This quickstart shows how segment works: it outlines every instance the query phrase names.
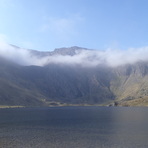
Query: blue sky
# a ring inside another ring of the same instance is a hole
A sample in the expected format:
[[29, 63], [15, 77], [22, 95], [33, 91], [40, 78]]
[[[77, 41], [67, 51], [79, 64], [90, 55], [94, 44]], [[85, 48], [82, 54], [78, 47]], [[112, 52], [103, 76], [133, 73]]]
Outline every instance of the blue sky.
[[148, 4], [148, 0], [0, 0], [0, 41], [5, 41], [8, 43], [16, 45], [24, 48], [48, 51], [53, 50], [56, 48], [64, 47], [77, 46], [84, 47], [92, 49], [100, 49], [100, 50], [109, 48], [118, 49], [138, 48], [148, 46]]

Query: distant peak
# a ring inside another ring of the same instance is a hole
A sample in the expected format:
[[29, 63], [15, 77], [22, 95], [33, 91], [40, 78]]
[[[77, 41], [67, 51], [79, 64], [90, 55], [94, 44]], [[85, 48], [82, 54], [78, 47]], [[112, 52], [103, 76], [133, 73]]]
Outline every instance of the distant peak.
[[75, 46], [71, 46], [73, 47], [67, 47], [57, 48], [53, 51], [64, 50], [89, 50], [86, 48]]
[[76, 46], [71, 46], [73, 47], [69, 47], [57, 48], [53, 51], [55, 55], [56, 54], [67, 55], [71, 55], [72, 56], [78, 53], [77, 52], [77, 51], [84, 50], [89, 50], [89, 49]]
[[17, 48], [21, 48], [17, 46], [12, 44], [7, 44], [10, 45], [12, 47]]
[[70, 49], [74, 49], [83, 50], [89, 50], [86, 48], [76, 46], [72, 46], [71, 48], [70, 46]]

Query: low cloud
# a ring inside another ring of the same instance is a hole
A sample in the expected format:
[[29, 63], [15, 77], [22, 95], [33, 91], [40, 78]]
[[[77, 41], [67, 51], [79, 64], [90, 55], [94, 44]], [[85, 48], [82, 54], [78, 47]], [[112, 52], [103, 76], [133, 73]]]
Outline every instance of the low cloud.
[[138, 48], [137, 49], [133, 48], [126, 50], [115, 50], [111, 49], [103, 50], [83, 50], [78, 49], [76, 50], [76, 54], [72, 56], [70, 55], [65, 55], [55, 54], [42, 56], [39, 54], [35, 54], [30, 50], [28, 50], [20, 48], [1, 42], [0, 45], [0, 56], [18, 64], [27, 66], [31, 65], [42, 66], [52, 63], [57, 64], [62, 64], [73, 65], [80, 64], [83, 66], [96, 66], [100, 64], [105, 64], [114, 67], [126, 64], [134, 64], [135, 62], [142, 61], [148, 61], [148, 47]]
[[11, 45], [8, 44], [3, 42], [0, 42], [0, 56], [7, 59], [8, 60], [15, 63], [26, 66], [32, 65], [41, 66], [45, 65], [48, 60], [47, 61], [47, 57], [42, 58], [38, 58], [38, 57], [33, 55], [29, 50], [24, 49]]
[[80, 64], [83, 66], [96, 66], [102, 64], [108, 65], [109, 66], [116, 67], [122, 65], [129, 64], [133, 64], [139, 61], [148, 61], [148, 47], [144, 47], [144, 48], [131, 49], [125, 50], [116, 50], [110, 49], [99, 51], [101, 50], [84, 50], [80, 51], [77, 55], [73, 56], [62, 56], [60, 55], [51, 57], [49, 60], [50, 63], [55, 63], [72, 64]]

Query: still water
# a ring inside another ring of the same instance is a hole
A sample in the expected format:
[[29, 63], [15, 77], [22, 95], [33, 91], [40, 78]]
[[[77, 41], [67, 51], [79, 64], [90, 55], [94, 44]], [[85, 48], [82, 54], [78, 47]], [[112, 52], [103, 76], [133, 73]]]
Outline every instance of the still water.
[[128, 107], [55, 107], [51, 108], [22, 108], [4, 109], [0, 109], [0, 148], [148, 148], [148, 108]]

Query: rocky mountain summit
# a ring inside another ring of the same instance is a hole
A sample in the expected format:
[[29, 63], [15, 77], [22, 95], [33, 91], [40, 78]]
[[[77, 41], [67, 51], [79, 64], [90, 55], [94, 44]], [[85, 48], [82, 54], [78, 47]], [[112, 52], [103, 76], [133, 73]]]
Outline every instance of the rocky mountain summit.
[[66, 47], [61, 48], [57, 48], [53, 51], [42, 51], [30, 50], [31, 54], [39, 57], [43, 57], [57, 55], [64, 55], [62, 56], [66, 55], [73, 56], [77, 54], [81, 51], [86, 50], [90, 50], [90, 49], [78, 47], [77, 46], [73, 46], [73, 47], [66, 48]]

